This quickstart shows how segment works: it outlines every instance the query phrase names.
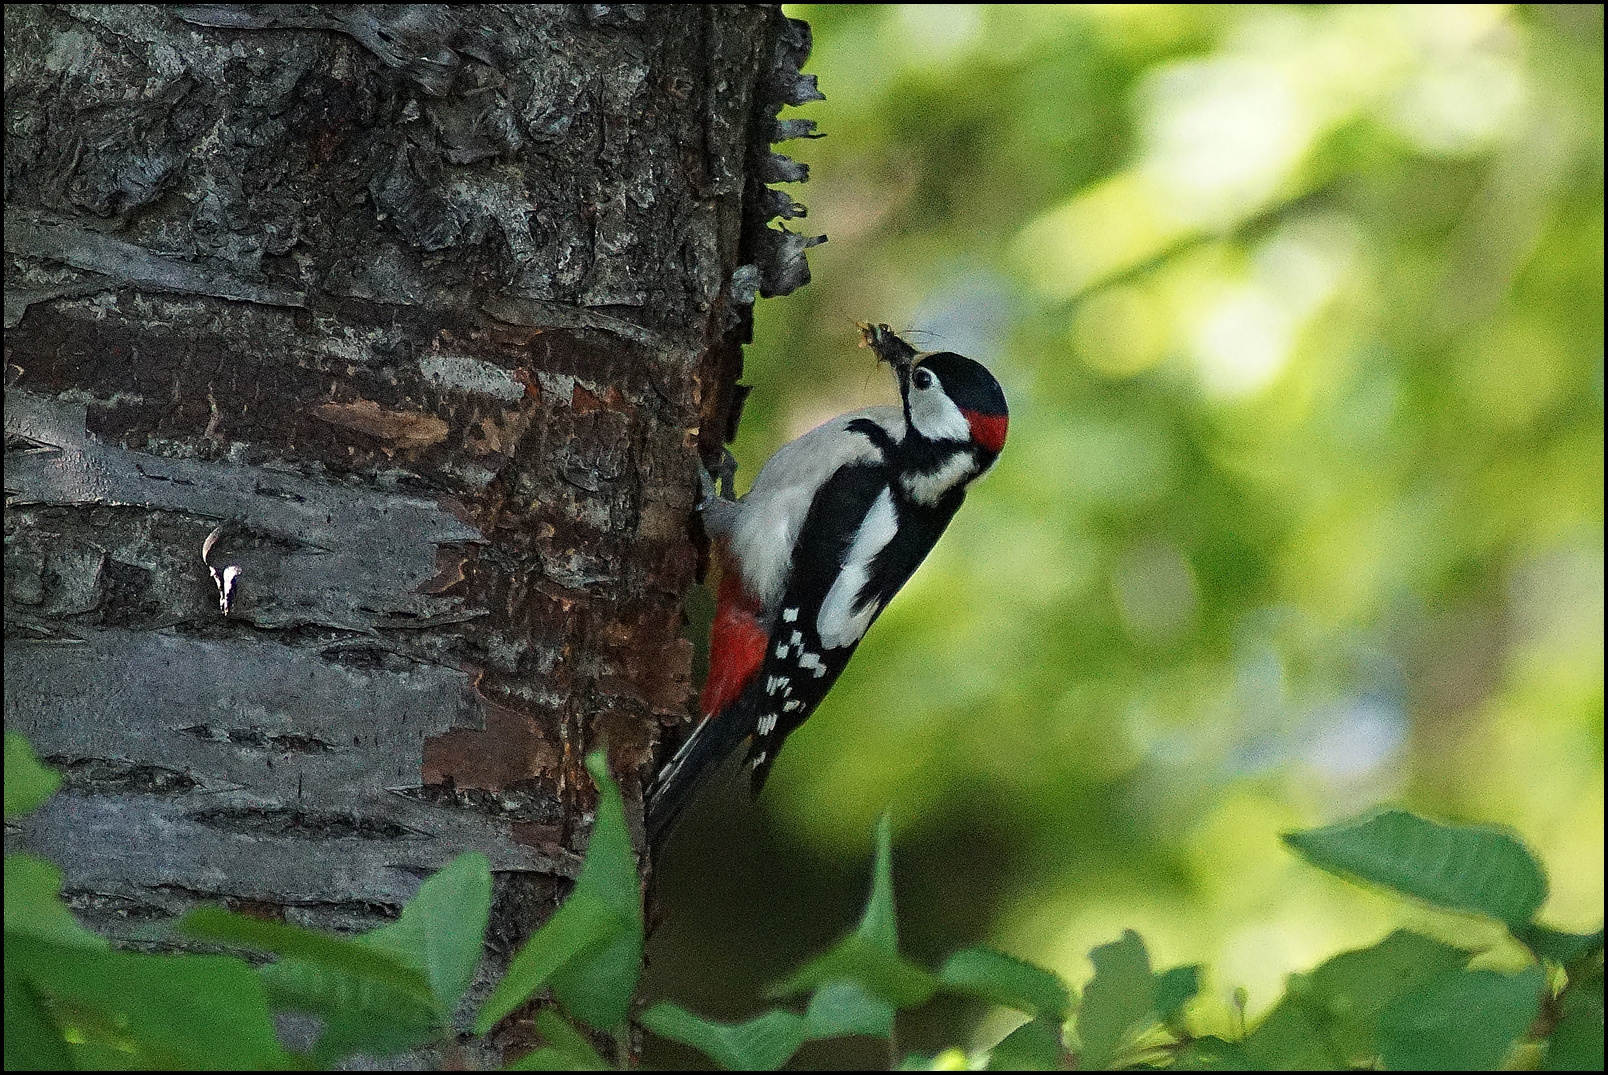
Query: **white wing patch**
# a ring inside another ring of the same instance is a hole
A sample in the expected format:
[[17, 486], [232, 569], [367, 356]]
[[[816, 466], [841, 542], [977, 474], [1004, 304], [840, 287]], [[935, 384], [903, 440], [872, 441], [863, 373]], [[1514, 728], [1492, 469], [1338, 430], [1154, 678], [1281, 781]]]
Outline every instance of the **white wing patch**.
[[836, 417], [783, 446], [765, 462], [748, 493], [720, 518], [720, 528], [728, 537], [732, 555], [742, 567], [747, 587], [765, 609], [774, 609], [785, 591], [794, 548], [808, 512], [812, 494], [836, 469], [856, 463], [882, 462], [883, 454], [865, 435], [845, 434], [847, 425], [858, 419], [869, 419], [886, 430], [894, 442], [902, 441], [905, 431], [902, 409], [885, 406], [868, 408]]
[[880, 608], [880, 601], [873, 599], [858, 606], [859, 595], [868, 580], [872, 561], [897, 534], [898, 522], [891, 489], [884, 488], [867, 513], [849, 549], [842, 569], [826, 596], [817, 618], [817, 632], [824, 647], [838, 648], [850, 645], [859, 640]]

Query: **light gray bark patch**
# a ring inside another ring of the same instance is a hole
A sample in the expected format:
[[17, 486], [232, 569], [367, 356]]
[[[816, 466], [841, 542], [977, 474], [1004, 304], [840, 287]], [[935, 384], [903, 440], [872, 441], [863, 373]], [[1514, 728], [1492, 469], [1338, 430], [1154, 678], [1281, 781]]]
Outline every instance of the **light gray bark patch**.
[[[93, 231], [66, 224], [35, 223], [20, 213], [8, 212], [5, 217], [4, 246], [7, 253], [49, 259], [107, 276], [106, 287], [130, 285], [150, 290], [197, 295], [275, 306], [306, 307], [306, 296], [294, 291], [251, 284], [232, 275], [200, 265], [165, 258], [135, 244]], [[47, 291], [40, 298], [51, 297]]]
[[656, 333], [628, 321], [595, 311], [564, 306], [537, 299], [498, 297], [490, 298], [482, 306], [484, 312], [504, 323], [531, 327], [589, 329], [606, 332], [660, 351], [672, 350], [670, 341]]
[[[146, 889], [168, 886], [291, 902], [343, 900], [358, 891], [373, 901], [400, 903], [411, 897], [421, 876], [468, 848], [486, 852], [494, 869], [573, 873], [569, 862], [555, 862], [514, 841], [509, 828], [418, 795], [425, 742], [452, 729], [481, 725], [480, 710], [465, 672], [417, 661], [404, 670], [354, 670], [271, 640], [232, 638], [224, 642], [164, 632], [94, 631], [73, 644], [12, 639], [5, 648], [6, 727], [23, 732], [43, 756], [118, 760], [90, 766], [17, 830], [22, 843], [34, 848], [73, 847], [63, 861], [69, 888], [144, 899]], [[149, 770], [182, 776], [183, 785], [121, 778]], [[252, 737], [199, 733], [243, 724], [258, 730]], [[323, 749], [296, 749], [316, 741]]]
[[511, 371], [485, 360], [465, 356], [442, 354], [429, 354], [419, 358], [419, 367], [426, 380], [440, 388], [489, 395], [510, 403], [517, 402], [525, 396], [525, 385], [514, 380]]
[[[12, 391], [6, 398], [5, 432], [36, 447], [7, 457], [5, 483], [12, 505], [117, 505], [183, 512], [228, 523], [211, 558], [215, 566], [237, 565], [240, 569], [231, 616], [268, 628], [316, 625], [364, 631], [390, 626], [426, 626], [481, 615], [457, 597], [422, 594], [417, 590], [435, 576], [437, 547], [444, 543], [483, 542], [481, 534], [429, 500], [323, 482], [258, 466], [162, 457], [103, 443], [86, 432], [86, 407]], [[194, 569], [205, 574], [197, 546]]]

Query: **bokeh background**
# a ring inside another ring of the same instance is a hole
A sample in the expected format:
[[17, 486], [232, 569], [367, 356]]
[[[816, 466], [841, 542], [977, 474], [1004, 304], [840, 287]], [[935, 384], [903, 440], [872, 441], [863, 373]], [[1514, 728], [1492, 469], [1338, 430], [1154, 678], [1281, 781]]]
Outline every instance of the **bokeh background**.
[[[788, 746], [756, 808], [733, 779], [690, 817], [658, 872], [662, 922], [651, 940], [649, 990], [713, 1017], [745, 1017], [766, 1007], [761, 989], [849, 928], [865, 896], [874, 819], [891, 810], [903, 939], [919, 960], [985, 941], [1085, 982], [1088, 948], [1138, 928], [1159, 967], [1204, 961], [1208, 985], [1195, 1017], [1226, 1029], [1233, 989], [1245, 988], [1252, 1020], [1280, 994], [1286, 976], [1406, 924], [1471, 944], [1485, 927], [1346, 885], [1296, 861], [1277, 836], [1390, 802], [1442, 819], [1499, 823], [1518, 831], [1543, 860], [1553, 886], [1544, 921], [1582, 931], [1603, 922], [1603, 9], [1593, 6], [794, 6], [816, 34], [811, 65], [828, 100], [801, 109], [827, 137], [788, 149], [811, 165], [806, 226], [831, 240], [810, 254], [815, 282], [789, 298], [759, 302], [745, 379], [755, 387], [741, 428], [739, 489], [776, 447], [834, 413], [894, 398], [891, 380], [857, 344], [855, 320], [881, 320], [991, 365], [1012, 404], [1010, 443], [929, 559], [873, 629], [832, 695]], [[902, 1049], [990, 1044], [1012, 1024], [999, 1012], [943, 1002], [900, 1019]], [[883, 1047], [851, 1042], [805, 1052], [807, 1066], [886, 1062]], [[671, 1065], [696, 1059], [662, 1044], [647, 1059]]]

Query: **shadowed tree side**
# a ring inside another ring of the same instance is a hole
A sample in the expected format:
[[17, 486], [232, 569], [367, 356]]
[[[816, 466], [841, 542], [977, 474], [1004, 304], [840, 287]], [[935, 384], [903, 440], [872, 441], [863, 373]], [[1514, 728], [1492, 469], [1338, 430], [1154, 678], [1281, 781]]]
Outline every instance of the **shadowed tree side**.
[[[595, 796], [581, 757], [606, 738], [614, 771], [637, 809], [662, 727], [684, 720], [691, 682], [680, 602], [696, 576], [695, 469], [733, 429], [752, 301], [805, 283], [805, 238], [767, 225], [803, 211], [765, 183], [804, 178], [769, 142], [809, 133], [807, 121], [775, 121], [779, 107], [814, 99], [806, 28], [770, 7], [194, 6], [7, 9], [5, 720], [67, 777], [63, 792], [6, 838], [61, 863], [72, 908], [92, 927], [121, 938], [207, 899], [322, 928], [363, 929], [389, 919], [426, 874], [466, 848], [485, 851], [499, 877], [491, 946], [502, 959], [551, 911], [577, 870]], [[226, 614], [214, 578], [231, 580]]]

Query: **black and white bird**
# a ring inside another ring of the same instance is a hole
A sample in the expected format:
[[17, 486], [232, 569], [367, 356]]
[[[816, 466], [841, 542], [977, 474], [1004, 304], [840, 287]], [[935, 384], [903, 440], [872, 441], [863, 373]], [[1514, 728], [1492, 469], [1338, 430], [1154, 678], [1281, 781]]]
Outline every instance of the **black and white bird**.
[[759, 793], [786, 737], [809, 717], [837, 679], [872, 623], [928, 554], [964, 500], [968, 486], [993, 465], [1006, 440], [1008, 413], [1003, 390], [984, 365], [949, 351], [918, 353], [886, 325], [861, 326], [864, 343], [895, 370], [902, 405], [872, 407], [835, 417], [785, 445], [767, 461], [744, 496], [733, 502], [707, 488], [700, 510], [722, 572], [710, 641], [710, 670], [699, 700], [703, 718], [648, 790], [650, 840], [658, 846], [707, 776], [746, 740], [753, 794]]

